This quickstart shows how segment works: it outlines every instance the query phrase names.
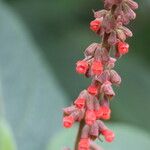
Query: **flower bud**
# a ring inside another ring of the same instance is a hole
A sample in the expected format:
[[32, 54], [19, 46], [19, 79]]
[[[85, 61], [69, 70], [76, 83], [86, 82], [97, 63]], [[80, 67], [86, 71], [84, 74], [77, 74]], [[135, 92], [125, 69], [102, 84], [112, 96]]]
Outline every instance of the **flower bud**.
[[126, 36], [123, 30], [118, 29], [116, 30], [117, 32], [117, 36], [119, 40], [124, 41], [126, 40]]
[[99, 81], [101, 84], [105, 83], [105, 82], [110, 80], [110, 74], [109, 70], [105, 70], [101, 75], [95, 76], [95, 80]]
[[126, 4], [124, 4], [123, 7], [124, 12], [125, 16], [131, 20], [135, 19], [136, 17], [136, 13]]
[[86, 108], [89, 110], [94, 110], [94, 102], [93, 98], [90, 98], [86, 100]]
[[121, 81], [121, 77], [119, 75], [115, 70], [111, 70], [110, 73], [110, 79], [111, 83], [118, 85], [120, 85]]
[[88, 95], [88, 94], [87, 90], [82, 90], [84, 91], [81, 91], [78, 98], [85, 98], [86, 99]]
[[102, 130], [101, 132], [103, 136], [104, 136], [106, 141], [108, 142], [112, 142], [114, 140], [115, 136], [115, 135], [111, 130], [107, 129], [106, 130]]
[[110, 82], [108, 81], [106, 81], [101, 87], [101, 93], [102, 91], [105, 95], [106, 96], [110, 98], [111, 99], [114, 95], [115, 97], [115, 94], [112, 87]]
[[94, 140], [98, 137], [99, 133], [99, 127], [96, 121], [91, 127], [90, 130], [89, 134], [92, 139]]
[[137, 3], [132, 0], [127, 0], [126, 2], [129, 7], [134, 10], [137, 9], [138, 9], [138, 3]]
[[129, 49], [129, 44], [128, 44], [124, 42], [120, 42], [122, 41], [118, 42], [117, 47], [117, 51], [118, 49], [119, 54], [124, 55], [124, 54], [128, 53]]
[[98, 75], [102, 73], [103, 71], [103, 66], [101, 62], [101, 61], [94, 60], [91, 67], [92, 72], [94, 75]]
[[108, 129], [104, 123], [102, 122], [104, 121], [98, 120], [96, 121], [99, 127], [99, 130], [100, 132], [104, 130]]
[[73, 123], [74, 123], [74, 119], [73, 116], [65, 116], [63, 119], [63, 125], [65, 128], [69, 128], [72, 127]]
[[86, 99], [84, 98], [77, 98], [74, 103], [75, 104], [77, 108], [81, 109], [84, 108]]
[[81, 109], [80, 111], [79, 109], [79, 114], [77, 120], [75, 120], [80, 122], [84, 117], [85, 113], [85, 109]]
[[101, 19], [96, 19], [90, 22], [90, 29], [95, 32], [98, 32], [101, 28]]
[[93, 43], [88, 47], [87, 47], [84, 53], [85, 57], [92, 56], [94, 55], [95, 51], [99, 46], [99, 44], [97, 43]]
[[72, 116], [74, 119], [74, 121], [80, 121], [78, 120], [83, 119], [81, 118], [80, 117], [81, 114], [83, 117], [82, 113], [85, 113], [79, 109], [77, 109], [77, 110], [71, 113], [70, 116]]
[[92, 125], [96, 120], [95, 112], [92, 110], [87, 110], [86, 113], [85, 117], [85, 121], [87, 125]]
[[123, 26], [121, 26], [120, 29], [123, 30], [127, 37], [132, 37], [133, 35], [132, 31], [130, 31], [127, 27]]
[[103, 109], [100, 105], [99, 108], [96, 110], [95, 111], [96, 118], [99, 119], [103, 116]]
[[106, 10], [99, 10], [101, 11], [97, 11], [95, 12], [94, 10], [94, 17], [96, 18], [100, 18], [105, 16], [108, 11]]
[[98, 95], [99, 91], [99, 86], [95, 85], [90, 85], [87, 90], [90, 94], [94, 95]]
[[111, 115], [111, 111], [109, 107], [107, 106], [101, 106], [102, 116], [101, 114], [101, 119], [108, 120], [110, 119]]
[[79, 61], [76, 63], [76, 72], [80, 74], [86, 74], [86, 73], [88, 69], [88, 62], [87, 62], [83, 60]]
[[78, 108], [74, 107], [76, 106], [69, 106], [71, 107], [67, 107], [63, 109], [63, 111], [65, 115], [69, 115]]
[[110, 35], [108, 39], [108, 43], [111, 45], [116, 45], [117, 41], [117, 38], [115, 30], [114, 32], [113, 30], [110, 34]]
[[110, 58], [107, 64], [107, 68], [110, 69], [114, 68], [116, 60], [115, 58], [110, 57]]
[[87, 138], [83, 139], [81, 138], [78, 145], [78, 150], [89, 150], [90, 146], [90, 140]]
[[105, 65], [105, 64], [109, 59], [109, 53], [107, 49], [102, 47], [99, 47], [95, 52], [95, 58], [96, 60], [100, 60], [103, 65]]

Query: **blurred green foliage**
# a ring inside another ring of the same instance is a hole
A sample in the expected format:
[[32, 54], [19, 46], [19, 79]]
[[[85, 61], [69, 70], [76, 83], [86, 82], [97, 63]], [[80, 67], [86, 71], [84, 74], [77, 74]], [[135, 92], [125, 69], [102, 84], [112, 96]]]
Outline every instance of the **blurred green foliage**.
[[[46, 63], [43, 58], [40, 54], [38, 49], [29, 33], [24, 26], [12, 9], [2, 3], [1, 2], [0, 9], [0, 43], [1, 47], [0, 56], [0, 66], [2, 86], [5, 110], [4, 114], [6, 118], [9, 122], [11, 126], [16, 140], [17, 146], [19, 150], [39, 150], [43, 149], [47, 144], [49, 137], [52, 137], [56, 131], [58, 132], [61, 127], [61, 111], [64, 106], [66, 102], [67, 96], [60, 87], [53, 73], [52, 69], [48, 68]], [[1, 134], [7, 136], [7, 129], [5, 134], [5, 128], [8, 128], [3, 126]]]
[[[0, 74], [2, 77], [2, 87], [4, 99], [5, 112], [5, 116], [11, 126], [19, 150], [38, 150], [45, 149], [49, 139], [61, 129], [61, 108], [66, 105], [70, 104], [82, 89], [86, 88], [90, 81], [76, 74], [74, 69], [74, 65], [77, 60], [83, 58], [83, 50], [91, 43], [99, 40], [88, 28], [88, 24], [92, 18], [92, 9], [96, 10], [103, 7], [99, 0], [76, 0], [72, 1], [68, 0], [4, 0], [0, 6], [0, 44], [1, 48], [0, 53]], [[121, 87], [116, 88], [117, 96], [112, 103], [113, 109], [113, 121], [122, 122], [132, 124], [150, 132], [150, 124], [149, 117], [150, 111], [149, 107], [150, 103], [149, 101], [150, 95], [149, 91], [150, 87], [150, 82], [149, 78], [150, 72], [149, 66], [150, 62], [149, 59], [150, 53], [149, 49], [150, 29], [149, 27], [150, 23], [149, 12], [150, 4], [149, 0], [139, 1], [140, 7], [137, 13], [137, 18], [130, 26], [134, 33], [134, 37], [129, 40], [131, 46], [129, 55], [123, 57], [118, 63], [116, 69], [121, 74], [123, 81]], [[140, 134], [136, 135], [137, 130], [133, 130], [134, 136], [137, 141]], [[125, 137], [133, 138], [130, 133]], [[119, 134], [122, 134], [119, 127]], [[140, 140], [146, 135], [142, 135]]]
[[16, 150], [16, 145], [14, 141], [14, 137], [13, 136], [10, 128], [6, 122], [6, 120], [5, 122], [2, 118], [0, 121], [0, 150]]

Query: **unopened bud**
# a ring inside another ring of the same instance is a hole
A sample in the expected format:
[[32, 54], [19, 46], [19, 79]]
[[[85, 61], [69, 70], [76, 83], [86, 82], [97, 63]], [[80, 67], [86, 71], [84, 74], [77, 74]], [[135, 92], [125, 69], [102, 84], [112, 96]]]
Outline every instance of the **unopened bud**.
[[121, 81], [121, 77], [119, 75], [115, 70], [111, 70], [110, 73], [110, 79], [111, 83], [118, 85], [120, 85]]

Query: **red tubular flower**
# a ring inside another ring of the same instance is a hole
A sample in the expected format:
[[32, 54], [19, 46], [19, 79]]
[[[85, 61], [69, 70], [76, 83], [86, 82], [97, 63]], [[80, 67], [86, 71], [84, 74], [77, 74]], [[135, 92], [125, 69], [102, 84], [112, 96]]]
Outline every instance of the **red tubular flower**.
[[63, 126], [66, 128], [71, 128], [74, 122], [74, 120], [73, 116], [65, 116], [63, 119]]
[[118, 42], [117, 47], [119, 54], [123, 55], [127, 53], [128, 53], [129, 49], [129, 44], [128, 44], [124, 42]]
[[84, 98], [77, 98], [74, 103], [75, 104], [77, 108], [81, 109], [84, 108], [86, 99]]
[[85, 121], [87, 125], [91, 125], [95, 122], [96, 118], [95, 112], [92, 110], [87, 110], [86, 113], [85, 117]]
[[101, 62], [102, 61], [95, 61], [97, 60], [93, 61], [91, 68], [91, 69], [93, 73], [93, 74], [98, 75], [102, 73], [103, 71], [103, 66]]
[[88, 63], [86, 61], [82, 60], [80, 62], [79, 60], [76, 64], [76, 72], [80, 74], [86, 74], [86, 73], [88, 69]]
[[91, 150], [89, 149], [90, 147], [90, 142], [88, 138], [82, 139], [84, 138], [81, 138], [79, 143], [78, 146], [78, 150]]
[[88, 92], [93, 95], [97, 95], [99, 91], [99, 87], [95, 85], [90, 85], [87, 89]]
[[108, 120], [110, 119], [111, 115], [111, 109], [107, 106], [101, 106], [101, 109], [103, 113], [101, 117], [101, 119]]
[[108, 142], [112, 142], [114, 140], [115, 136], [114, 132], [108, 129], [104, 130], [101, 131], [101, 132], [103, 136], [104, 136], [106, 141]]
[[101, 28], [101, 21], [97, 19], [96, 19], [90, 22], [90, 29], [95, 32], [99, 31]]

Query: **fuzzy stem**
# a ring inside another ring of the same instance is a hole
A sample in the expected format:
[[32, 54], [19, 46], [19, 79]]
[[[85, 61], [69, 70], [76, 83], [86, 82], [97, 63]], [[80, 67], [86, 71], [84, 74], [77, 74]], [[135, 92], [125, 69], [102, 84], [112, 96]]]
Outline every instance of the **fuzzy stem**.
[[82, 130], [85, 124], [84, 120], [82, 120], [79, 125], [79, 127], [76, 139], [75, 144], [74, 150], [78, 150], [78, 144], [80, 140], [81, 136]]

